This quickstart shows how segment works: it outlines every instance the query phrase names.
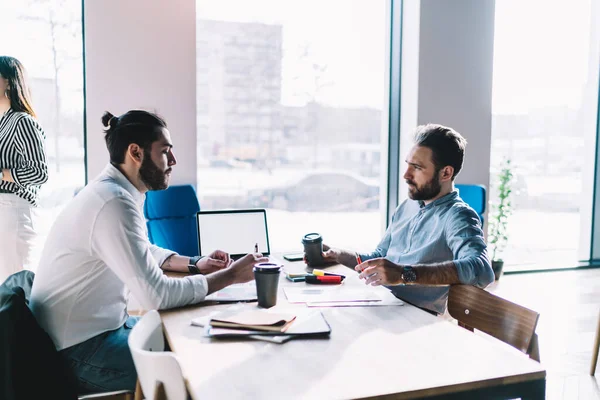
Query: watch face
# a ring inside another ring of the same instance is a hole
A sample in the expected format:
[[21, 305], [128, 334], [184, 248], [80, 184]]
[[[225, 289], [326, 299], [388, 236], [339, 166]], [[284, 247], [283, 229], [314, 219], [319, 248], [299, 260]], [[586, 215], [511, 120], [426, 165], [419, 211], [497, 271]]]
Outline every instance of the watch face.
[[402, 275], [402, 279], [407, 283], [411, 283], [416, 281], [417, 276], [415, 270], [411, 267], [404, 267]]

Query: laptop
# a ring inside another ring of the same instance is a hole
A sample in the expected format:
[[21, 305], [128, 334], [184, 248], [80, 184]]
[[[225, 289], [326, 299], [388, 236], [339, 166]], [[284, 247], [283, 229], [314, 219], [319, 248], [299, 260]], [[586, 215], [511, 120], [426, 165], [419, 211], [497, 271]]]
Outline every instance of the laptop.
[[231, 258], [236, 260], [249, 253], [253, 253], [256, 245], [259, 252], [266, 256], [270, 256], [270, 251], [266, 213], [266, 209], [247, 209], [243, 210], [228, 210], [198, 211], [197, 216], [197, 222], [199, 255], [206, 256], [218, 249], [228, 252]]

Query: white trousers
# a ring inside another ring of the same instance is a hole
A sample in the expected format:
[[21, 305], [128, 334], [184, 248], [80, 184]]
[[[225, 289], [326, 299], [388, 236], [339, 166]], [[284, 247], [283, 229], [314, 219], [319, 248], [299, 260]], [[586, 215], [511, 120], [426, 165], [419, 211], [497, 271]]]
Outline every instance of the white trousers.
[[35, 210], [29, 202], [13, 194], [0, 193], [0, 284], [2, 284], [8, 276], [25, 268], [30, 268], [32, 250], [35, 244], [36, 233], [35, 228]]

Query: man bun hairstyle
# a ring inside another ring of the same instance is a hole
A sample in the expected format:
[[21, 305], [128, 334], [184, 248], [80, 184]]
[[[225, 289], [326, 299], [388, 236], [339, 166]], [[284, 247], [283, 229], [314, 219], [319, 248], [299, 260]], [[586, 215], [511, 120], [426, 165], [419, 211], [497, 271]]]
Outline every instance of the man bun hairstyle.
[[139, 110], [132, 110], [118, 117], [106, 110], [101, 119], [102, 123], [105, 128], [105, 139], [110, 158], [111, 163], [116, 164], [122, 164], [125, 159], [125, 154], [130, 144], [134, 143], [143, 148], [146, 153], [150, 151], [152, 143], [158, 140], [161, 132], [161, 128], [167, 128], [166, 122], [162, 118], [155, 114], [147, 111]]
[[111, 113], [107, 111], [104, 113], [101, 120], [104, 127], [109, 128], [111, 127], [111, 123], [113, 119], [118, 118], [116, 117]]
[[451, 166], [455, 169], [451, 180], [454, 180], [462, 168], [463, 164], [467, 141], [463, 136], [452, 128], [437, 124], [425, 124], [417, 127], [415, 134], [415, 145], [429, 148], [432, 152], [433, 161], [437, 172], [446, 166]]

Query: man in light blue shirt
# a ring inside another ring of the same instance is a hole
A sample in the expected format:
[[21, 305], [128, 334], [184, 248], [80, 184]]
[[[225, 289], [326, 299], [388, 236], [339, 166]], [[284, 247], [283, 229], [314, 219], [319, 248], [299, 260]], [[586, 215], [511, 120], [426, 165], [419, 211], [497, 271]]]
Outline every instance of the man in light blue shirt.
[[409, 198], [397, 208], [382, 240], [373, 252], [366, 254], [359, 254], [345, 250], [332, 248], [324, 245], [324, 257], [326, 261], [337, 262], [356, 269], [365, 283], [373, 286], [385, 285], [398, 297], [419, 307], [438, 313], [445, 312], [449, 284], [468, 284], [484, 288], [495, 279], [490, 263], [479, 217], [476, 212], [463, 201], [454, 187], [454, 180], [462, 167], [466, 144], [466, 140], [455, 130], [441, 125], [429, 124], [418, 127], [415, 134], [415, 143], [406, 160], [407, 168], [403, 177], [408, 185]]

